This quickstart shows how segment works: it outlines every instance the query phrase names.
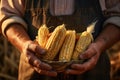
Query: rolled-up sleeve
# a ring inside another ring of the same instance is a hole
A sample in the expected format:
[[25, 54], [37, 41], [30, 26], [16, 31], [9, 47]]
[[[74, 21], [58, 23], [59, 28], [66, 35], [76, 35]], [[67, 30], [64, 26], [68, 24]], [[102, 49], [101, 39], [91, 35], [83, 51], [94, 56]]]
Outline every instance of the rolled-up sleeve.
[[[104, 22], [104, 26], [103, 27], [108, 24], [111, 23], [109, 24], [113, 24], [119, 27], [120, 27], [120, 0], [100, 0], [103, 1], [104, 5], [103, 5], [101, 1], [101, 6], [103, 9], [104, 16], [106, 17], [106, 21]], [[105, 2], [105, 3], [104, 4], [104, 2]]]
[[119, 27], [120, 27], [120, 17], [114, 16], [115, 17], [111, 17], [107, 19], [104, 23], [104, 27], [105, 25], [111, 23], [109, 24], [113, 24]]
[[5, 31], [7, 27], [11, 24], [16, 23], [20, 24], [25, 28], [27, 28], [27, 25], [23, 18], [24, 12], [25, 12], [24, 5], [23, 1], [21, 0], [1, 0], [0, 9], [0, 30], [3, 34], [4, 35], [5, 35]]

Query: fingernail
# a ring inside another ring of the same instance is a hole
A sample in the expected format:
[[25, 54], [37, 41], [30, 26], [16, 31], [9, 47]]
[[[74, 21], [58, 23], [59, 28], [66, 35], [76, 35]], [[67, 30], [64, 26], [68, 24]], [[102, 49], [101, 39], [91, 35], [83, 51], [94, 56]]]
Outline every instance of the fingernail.
[[41, 49], [40, 53], [43, 54], [47, 53], [46, 52], [46, 50], [42, 49]]
[[69, 70], [68, 70], [64, 73], [69, 74]]
[[80, 55], [80, 59], [84, 59], [84, 56], [82, 55]]

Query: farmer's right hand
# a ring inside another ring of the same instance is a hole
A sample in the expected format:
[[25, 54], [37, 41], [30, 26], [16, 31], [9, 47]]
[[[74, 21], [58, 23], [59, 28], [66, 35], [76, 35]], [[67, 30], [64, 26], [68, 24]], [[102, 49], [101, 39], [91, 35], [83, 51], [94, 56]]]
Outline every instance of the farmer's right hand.
[[57, 76], [57, 73], [54, 71], [52, 71], [52, 67], [49, 65], [41, 61], [40, 62], [40, 58], [39, 60], [35, 55], [35, 53], [37, 53], [41, 55], [44, 55], [46, 52], [46, 50], [42, 48], [36, 43], [32, 41], [28, 41], [27, 43], [26, 41], [23, 51], [24, 55], [25, 53], [26, 58], [26, 62], [30, 64], [34, 69], [36, 71], [40, 74], [42, 75], [51, 76]]
[[31, 65], [34, 69], [36, 71], [40, 74], [43, 75], [51, 76], [55, 76], [58, 74], [54, 71], [52, 71], [52, 67], [49, 65], [41, 61], [36, 57], [35, 53], [37, 53], [41, 55], [45, 55], [43, 54], [46, 53], [46, 50], [39, 46], [38, 43], [37, 43], [34, 41], [32, 41], [27, 33], [26, 29], [24, 28], [23, 27], [23, 26], [17, 23], [12, 23], [14, 24], [9, 25], [6, 30], [5, 33], [8, 40], [22, 53], [25, 54], [26, 60], [27, 63]]

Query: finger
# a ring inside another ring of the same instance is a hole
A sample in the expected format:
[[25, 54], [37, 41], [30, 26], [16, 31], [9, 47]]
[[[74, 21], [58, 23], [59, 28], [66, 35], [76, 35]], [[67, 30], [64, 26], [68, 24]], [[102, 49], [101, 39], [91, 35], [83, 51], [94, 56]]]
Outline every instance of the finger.
[[64, 73], [69, 74], [74, 74], [75, 75], [84, 73], [86, 71], [83, 65], [82, 67], [82, 64], [72, 64], [71, 67], [73, 69], [69, 69]]
[[97, 43], [92, 43], [89, 47], [85, 52], [86, 53], [81, 54], [80, 57], [80, 58], [85, 59], [91, 58], [92, 56], [97, 55], [99, 56], [101, 52], [96, 44]]
[[98, 60], [97, 55], [94, 56], [89, 60], [82, 65], [86, 68], [86, 70], [90, 70], [90, 69], [94, 68]]
[[27, 51], [27, 53], [26, 58], [28, 63], [33, 66], [41, 69], [47, 70], [51, 70], [53, 68], [51, 66], [45, 63], [40, 61], [34, 54], [33, 56], [33, 53], [29, 51]]
[[64, 73], [69, 74], [75, 75], [79, 75], [83, 73], [85, 72], [82, 70], [77, 70], [69, 69]]
[[88, 49], [83, 53], [80, 55], [80, 59], [88, 59], [95, 55], [97, 53], [95, 49], [94, 48], [90, 48]]
[[99, 56], [97, 55], [94, 56], [87, 61], [82, 64], [72, 64], [71, 67], [72, 69], [67, 70], [66, 73], [71, 74], [81, 74], [95, 67], [96, 64], [98, 60]]
[[57, 72], [53, 71], [42, 70], [38, 68], [34, 67], [34, 70], [40, 74], [43, 75], [54, 77], [57, 76]]
[[82, 68], [83, 67], [85, 71], [92, 69], [94, 67], [95, 67], [96, 64], [98, 60], [98, 56], [96, 55], [94, 56], [87, 61], [80, 65], [76, 68], [76, 65], [79, 65], [77, 64], [72, 65], [72, 68], [77, 69]]
[[82, 65], [84, 64], [72, 64], [71, 67], [72, 69], [79, 70], [85, 70], [84, 66]]
[[32, 42], [28, 44], [28, 50], [32, 50], [30, 51], [35, 52], [39, 54], [45, 54], [46, 52], [46, 50], [36, 43]]

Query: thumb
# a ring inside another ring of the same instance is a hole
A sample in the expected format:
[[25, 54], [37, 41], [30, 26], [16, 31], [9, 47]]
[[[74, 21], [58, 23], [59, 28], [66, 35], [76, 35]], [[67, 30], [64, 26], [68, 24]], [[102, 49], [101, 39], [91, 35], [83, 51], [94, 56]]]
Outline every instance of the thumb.
[[99, 52], [95, 44], [91, 44], [80, 56], [80, 59], [88, 59], [92, 57], [97, 54], [99, 54]]
[[37, 44], [35, 51], [36, 53], [40, 54], [44, 54], [48, 51], [47, 50], [38, 45]]
[[88, 48], [87, 50], [80, 55], [80, 59], [88, 59], [95, 55], [96, 53], [96, 51], [92, 48]]
[[42, 47], [38, 44], [34, 42], [32, 42], [28, 44], [28, 49], [33, 52], [40, 54], [44, 54], [48, 51]]
[[88, 53], [84, 52], [80, 54], [79, 57], [81, 59], [86, 59], [87, 54]]

